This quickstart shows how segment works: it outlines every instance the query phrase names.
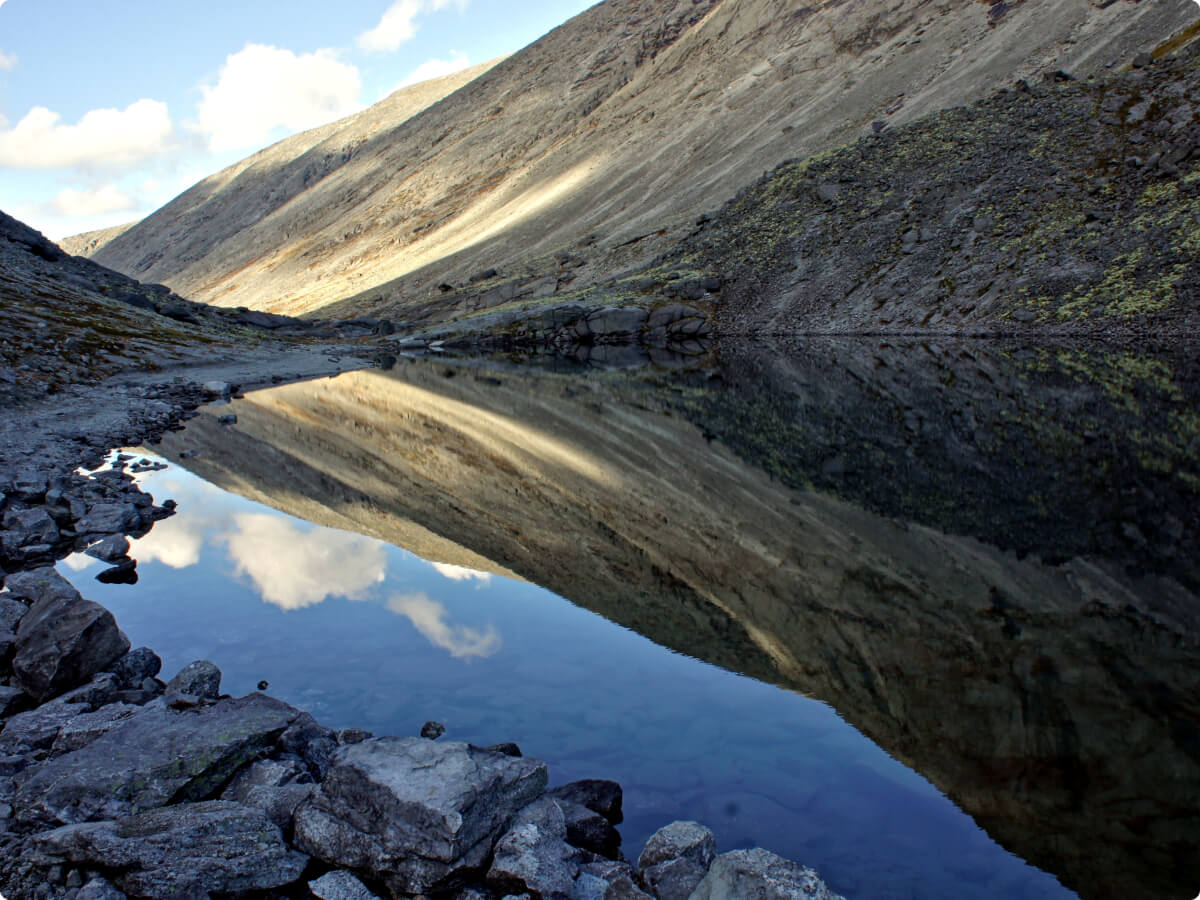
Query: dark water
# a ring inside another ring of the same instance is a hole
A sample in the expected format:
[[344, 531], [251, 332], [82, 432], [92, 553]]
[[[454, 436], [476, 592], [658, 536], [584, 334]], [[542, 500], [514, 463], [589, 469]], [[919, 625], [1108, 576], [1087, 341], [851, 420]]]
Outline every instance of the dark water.
[[[835, 889], [851, 897], [1193, 897], [1200, 886], [1200, 704], [1195, 587], [1200, 418], [1187, 354], [836, 342], [792, 348], [734, 347], [685, 372], [533, 371], [478, 361], [421, 362], [262, 392], [204, 414], [158, 449], [173, 465], [144, 482], [158, 500], [175, 497], [181, 510], [135, 545], [140, 584], [90, 587], [136, 643], [155, 647], [170, 673], [197, 657], [216, 661], [235, 695], [267, 678], [273, 692], [334, 726], [413, 734], [427, 718], [446, 723], [449, 738], [487, 744], [510, 739], [551, 764], [552, 780], [613, 777], [626, 787], [625, 851], [634, 858], [651, 830], [677, 817], [713, 826], [722, 849], [760, 845], [818, 868]], [[237, 426], [216, 424], [232, 408]]]

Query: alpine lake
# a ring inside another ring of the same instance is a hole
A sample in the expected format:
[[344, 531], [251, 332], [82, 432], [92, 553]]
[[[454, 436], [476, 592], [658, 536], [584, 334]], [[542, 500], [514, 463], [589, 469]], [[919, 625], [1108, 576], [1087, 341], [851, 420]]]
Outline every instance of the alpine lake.
[[168, 465], [137, 477], [158, 502], [175, 498], [179, 511], [133, 544], [137, 584], [98, 584], [99, 561], [76, 554], [60, 570], [112, 613], [132, 641], [160, 653], [167, 676], [194, 659], [210, 659], [224, 671], [223, 690], [239, 696], [268, 680], [271, 693], [333, 727], [415, 735], [427, 719], [445, 724], [446, 738], [486, 745], [508, 740], [550, 765], [552, 784], [588, 777], [616, 779], [625, 788], [624, 852], [633, 859], [653, 830], [675, 819], [697, 819], [715, 830], [720, 851], [759, 845], [814, 868], [846, 898], [1194, 898], [1200, 883], [1200, 366], [1186, 349], [1010, 345], [999, 341], [815, 340], [719, 345], [699, 359], [399, 357], [375, 368], [264, 389], [206, 408], [156, 446], [125, 450]]

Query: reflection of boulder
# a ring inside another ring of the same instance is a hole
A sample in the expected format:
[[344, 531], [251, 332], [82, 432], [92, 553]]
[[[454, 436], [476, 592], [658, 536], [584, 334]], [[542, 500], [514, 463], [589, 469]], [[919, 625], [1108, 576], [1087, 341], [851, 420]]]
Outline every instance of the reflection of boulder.
[[[1194, 848], [1200, 840], [1200, 675], [1194, 663], [1199, 629], [1195, 596], [1172, 580], [1132, 575], [1095, 557], [1055, 566], [861, 509], [829, 496], [787, 490], [666, 407], [729, 425], [701, 403], [721, 400], [687, 385], [635, 386], [629, 380], [488, 373], [413, 362], [386, 374], [363, 372], [251, 394], [235, 405], [240, 427], [233, 433], [205, 414], [188, 427], [187, 444], [204, 448], [188, 465], [213, 482], [315, 520], [350, 527], [403, 545], [408, 534], [436, 535], [443, 548], [473, 548], [443, 562], [524, 576], [676, 650], [829, 701], [846, 719], [940, 787], [1003, 844], [1087, 896], [1173, 896], [1200, 881]], [[908, 365], [909, 413], [930, 420], [949, 399], [969, 397], [982, 421], [1002, 417], [1006, 394], [988, 393], [963, 369], [944, 382], [932, 368], [942, 355], [889, 356]], [[869, 423], [872, 388], [829, 366], [807, 383], [808, 417]], [[1071, 382], [974, 347], [974, 367], [993, 383], [1011, 384], [1031, 409], [1047, 398], [1070, 399]], [[1068, 482], [1058, 489], [1087, 499], [1078, 474], [1016, 421], [1009, 439], [1022, 442], [1024, 472], [1057, 469]], [[1000, 454], [969, 460], [952, 468], [956, 479], [998, 478]], [[908, 452], [877, 422], [878, 472], [888, 471], [887, 454]], [[761, 456], [771, 447], [766, 426], [750, 448]], [[831, 426], [821, 456], [831, 455], [840, 436]], [[805, 366], [784, 360], [773, 370], [802, 374]], [[761, 399], [786, 411], [796, 396]]]

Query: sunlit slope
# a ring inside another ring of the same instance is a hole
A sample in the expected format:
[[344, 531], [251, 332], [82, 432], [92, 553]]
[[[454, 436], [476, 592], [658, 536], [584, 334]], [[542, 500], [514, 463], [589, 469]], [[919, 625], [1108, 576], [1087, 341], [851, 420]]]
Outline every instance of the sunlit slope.
[[[195, 300], [300, 313], [356, 297], [339, 311], [400, 310], [491, 266], [509, 271], [559, 250], [628, 245], [643, 256], [657, 252], [661, 228], [684, 228], [697, 213], [715, 208], [766, 168], [853, 140], [881, 121], [893, 126], [983, 95], [1004, 84], [1064, 67], [1080, 77], [1129, 60], [1136, 49], [1155, 44], [1197, 16], [1192, 0], [1098, 3], [1087, 0], [1035, 0], [994, 6], [969, 0], [830, 1], [804, 6], [757, 0], [606, 0], [414, 116], [376, 107], [350, 120], [283, 143], [203, 183], [98, 251], [97, 260], [142, 279], [164, 282]], [[578, 285], [611, 273], [617, 263], [595, 260], [577, 272]]]

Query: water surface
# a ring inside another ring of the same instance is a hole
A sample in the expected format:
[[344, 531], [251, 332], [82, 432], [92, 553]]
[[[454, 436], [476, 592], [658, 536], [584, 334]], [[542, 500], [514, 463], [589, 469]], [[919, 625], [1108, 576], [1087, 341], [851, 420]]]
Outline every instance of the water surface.
[[[837, 342], [787, 350], [727, 347], [711, 364], [683, 374], [532, 371], [474, 361], [420, 362], [263, 391], [202, 415], [158, 449], [173, 465], [145, 480], [158, 501], [173, 495], [181, 510], [136, 544], [140, 584], [91, 588], [135, 642], [156, 648], [171, 672], [197, 657], [215, 660], [234, 694], [269, 679], [272, 692], [332, 725], [413, 734], [427, 718], [446, 723], [450, 737], [485, 744], [511, 739], [550, 764], [554, 781], [610, 776], [626, 787], [626, 852], [634, 857], [651, 830], [677, 817], [711, 824], [723, 849], [761, 845], [816, 867], [846, 897], [1193, 897], [1200, 832], [1195, 580], [1197, 438], [1194, 381], [1180, 359], [1167, 355]], [[232, 410], [239, 424], [221, 427], [215, 417]]]

